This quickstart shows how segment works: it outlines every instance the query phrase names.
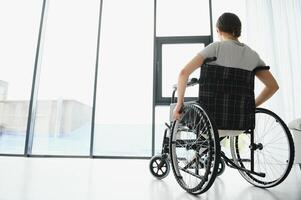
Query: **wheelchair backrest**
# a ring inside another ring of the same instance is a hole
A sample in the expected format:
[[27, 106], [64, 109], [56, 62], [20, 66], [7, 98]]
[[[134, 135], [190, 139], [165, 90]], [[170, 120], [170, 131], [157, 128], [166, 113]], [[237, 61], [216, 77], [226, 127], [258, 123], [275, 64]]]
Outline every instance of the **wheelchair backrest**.
[[[204, 64], [201, 68], [201, 72], [199, 82], [199, 102], [204, 109], [208, 112], [218, 129], [229, 130], [243, 130], [254, 129], [255, 125], [255, 107], [254, 84], [255, 71], [250, 71], [237, 68], [226, 67], [217, 65]], [[269, 69], [266, 67], [261, 67], [260, 69]]]

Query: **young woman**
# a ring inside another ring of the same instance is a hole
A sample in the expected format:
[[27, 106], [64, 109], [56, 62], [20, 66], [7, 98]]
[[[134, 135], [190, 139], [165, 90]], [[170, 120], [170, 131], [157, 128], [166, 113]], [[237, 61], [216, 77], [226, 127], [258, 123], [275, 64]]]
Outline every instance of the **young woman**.
[[[223, 13], [218, 19], [216, 24], [216, 28], [220, 41], [212, 43], [205, 48], [192, 59], [180, 72], [178, 79], [178, 99], [177, 104], [173, 112], [174, 119], [179, 119], [181, 115], [180, 109], [183, 105], [184, 101], [184, 97], [186, 86], [187, 81], [190, 74], [195, 70], [201, 66], [206, 58], [211, 57], [215, 57], [218, 59], [211, 64], [213, 64], [227, 67], [238, 68], [251, 71], [258, 66], [265, 66], [265, 63], [261, 59], [257, 53], [245, 44], [241, 43], [238, 39], [241, 34], [241, 23], [239, 18], [235, 14], [231, 13]], [[261, 93], [256, 97], [255, 102], [256, 107], [260, 105], [270, 98], [279, 88], [277, 83], [275, 79], [271, 73], [267, 70], [261, 70], [256, 73], [256, 76], [265, 86]]]

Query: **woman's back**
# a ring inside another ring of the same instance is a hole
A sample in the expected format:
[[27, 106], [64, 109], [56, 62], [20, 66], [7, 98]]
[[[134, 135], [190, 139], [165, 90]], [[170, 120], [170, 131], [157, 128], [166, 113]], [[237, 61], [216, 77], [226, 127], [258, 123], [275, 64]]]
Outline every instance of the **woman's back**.
[[214, 57], [218, 59], [215, 61], [211, 63], [213, 64], [228, 67], [243, 69], [245, 70], [252, 71], [258, 66], [264, 66], [265, 64], [260, 58], [258, 54], [248, 46], [247, 45], [235, 40], [223, 40], [225, 41], [215, 42], [213, 43], [208, 46], [199, 53], [203, 58]]

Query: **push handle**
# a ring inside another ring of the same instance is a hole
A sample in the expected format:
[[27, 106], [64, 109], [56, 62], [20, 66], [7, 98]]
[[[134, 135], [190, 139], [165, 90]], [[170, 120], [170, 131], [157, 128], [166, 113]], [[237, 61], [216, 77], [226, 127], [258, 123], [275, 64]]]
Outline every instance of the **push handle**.
[[[198, 84], [198, 79], [196, 78], [191, 78], [193, 79], [189, 79], [187, 82], [186, 86], [188, 87], [193, 86], [197, 84]], [[174, 84], [173, 87], [174, 90], [178, 89], [177, 88], [177, 84]]]
[[264, 70], [270, 70], [270, 66], [257, 66], [253, 71], [254, 74], [256, 74], [256, 72]]

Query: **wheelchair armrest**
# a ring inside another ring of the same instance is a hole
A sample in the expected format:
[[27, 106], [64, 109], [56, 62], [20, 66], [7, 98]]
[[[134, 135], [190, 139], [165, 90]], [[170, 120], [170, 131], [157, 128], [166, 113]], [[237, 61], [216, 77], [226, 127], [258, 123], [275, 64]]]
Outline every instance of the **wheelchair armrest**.
[[253, 70], [254, 75], [255, 74], [259, 71], [266, 70], [270, 70], [270, 66], [258, 66], [254, 69]]
[[217, 60], [217, 57], [209, 57], [204, 60], [203, 64], [208, 64], [206, 63], [212, 62]]
[[[186, 86], [187, 87], [193, 86], [199, 83], [198, 79], [196, 78], [190, 78], [192, 79], [188, 79]], [[177, 88], [177, 84], [174, 84], [173, 87], [174, 90], [178, 89]]]

